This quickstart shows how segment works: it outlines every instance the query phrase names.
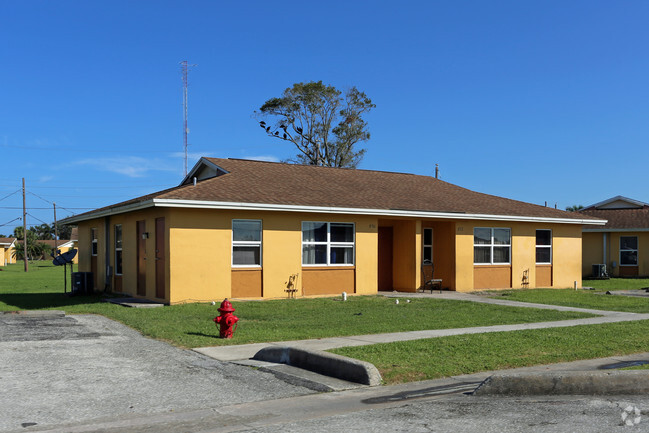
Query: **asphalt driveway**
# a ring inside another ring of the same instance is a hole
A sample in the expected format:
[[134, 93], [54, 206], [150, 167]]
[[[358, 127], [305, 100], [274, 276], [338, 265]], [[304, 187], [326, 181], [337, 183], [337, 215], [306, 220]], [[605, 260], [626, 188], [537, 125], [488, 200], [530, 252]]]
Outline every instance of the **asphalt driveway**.
[[218, 361], [192, 351], [179, 349], [162, 342], [146, 338], [134, 330], [104, 317], [89, 315], [32, 317], [10, 314], [0, 314], [0, 427], [0, 431], [30, 431], [91, 421], [113, 420], [152, 414], [206, 408], [308, 394], [313, 391], [282, 382], [272, 375], [246, 367]]

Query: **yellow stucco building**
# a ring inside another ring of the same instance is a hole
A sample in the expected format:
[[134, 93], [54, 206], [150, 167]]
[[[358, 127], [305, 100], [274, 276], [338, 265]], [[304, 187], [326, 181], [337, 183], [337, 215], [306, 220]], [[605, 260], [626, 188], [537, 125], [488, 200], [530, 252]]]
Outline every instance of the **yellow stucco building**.
[[6, 266], [7, 264], [11, 264], [16, 262], [15, 257], [13, 257], [13, 251], [16, 245], [17, 238], [0, 238], [0, 266]]
[[380, 290], [417, 291], [422, 285], [422, 263], [427, 259], [434, 263], [435, 278], [442, 279], [443, 289], [469, 291], [490, 288], [572, 287], [581, 284], [582, 225], [602, 225], [605, 221], [592, 217], [474, 192], [431, 177], [409, 174], [309, 166], [230, 159], [202, 158], [178, 187], [65, 219], [63, 223], [78, 224], [79, 271], [92, 272], [95, 288], [171, 303], [201, 302], [231, 298], [273, 298], [335, 294], [373, 294]]
[[596, 217], [608, 220], [604, 226], [584, 226], [583, 233], [583, 277], [600, 277], [604, 276], [625, 277], [649, 276], [649, 204], [621, 196], [617, 196], [586, 207], [578, 212], [585, 216]]

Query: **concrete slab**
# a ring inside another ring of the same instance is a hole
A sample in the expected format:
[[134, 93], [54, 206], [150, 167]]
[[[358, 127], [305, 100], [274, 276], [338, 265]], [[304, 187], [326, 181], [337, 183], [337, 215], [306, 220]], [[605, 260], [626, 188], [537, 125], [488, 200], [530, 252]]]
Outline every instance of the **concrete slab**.
[[255, 353], [264, 348], [274, 345], [273, 343], [257, 343], [255, 344], [250, 344], [226, 346], [210, 347], [194, 348], [193, 350], [212, 358], [221, 361], [236, 361], [249, 359], [253, 357]]
[[160, 303], [146, 299], [138, 298], [126, 297], [128, 298], [105, 298], [104, 301], [119, 305], [126, 307], [135, 308], [152, 308], [163, 307], [164, 303]]
[[648, 291], [644, 289], [638, 289], [636, 290], [617, 290], [607, 291], [606, 294], [608, 295], [629, 296], [636, 297], [649, 298], [649, 291]]

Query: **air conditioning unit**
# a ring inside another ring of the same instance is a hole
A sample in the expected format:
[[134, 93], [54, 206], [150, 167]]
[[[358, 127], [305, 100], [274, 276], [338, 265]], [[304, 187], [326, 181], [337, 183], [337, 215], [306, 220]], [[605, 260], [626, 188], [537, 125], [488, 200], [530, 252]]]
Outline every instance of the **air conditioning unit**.
[[593, 277], [598, 278], [607, 278], [608, 276], [606, 270], [606, 265], [604, 264], [594, 264], [593, 263], [592, 268]]

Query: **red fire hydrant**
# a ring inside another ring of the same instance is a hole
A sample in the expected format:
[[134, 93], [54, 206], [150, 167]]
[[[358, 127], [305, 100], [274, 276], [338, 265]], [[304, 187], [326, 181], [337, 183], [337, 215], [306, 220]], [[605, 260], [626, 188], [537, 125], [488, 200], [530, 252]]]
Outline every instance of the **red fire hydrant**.
[[236, 325], [234, 329], [232, 327], [237, 324], [239, 318], [233, 314], [232, 314], [235, 310], [230, 302], [226, 297], [218, 309], [220, 316], [215, 317], [213, 320], [220, 329], [220, 338], [233, 338], [233, 333], [236, 329]]

